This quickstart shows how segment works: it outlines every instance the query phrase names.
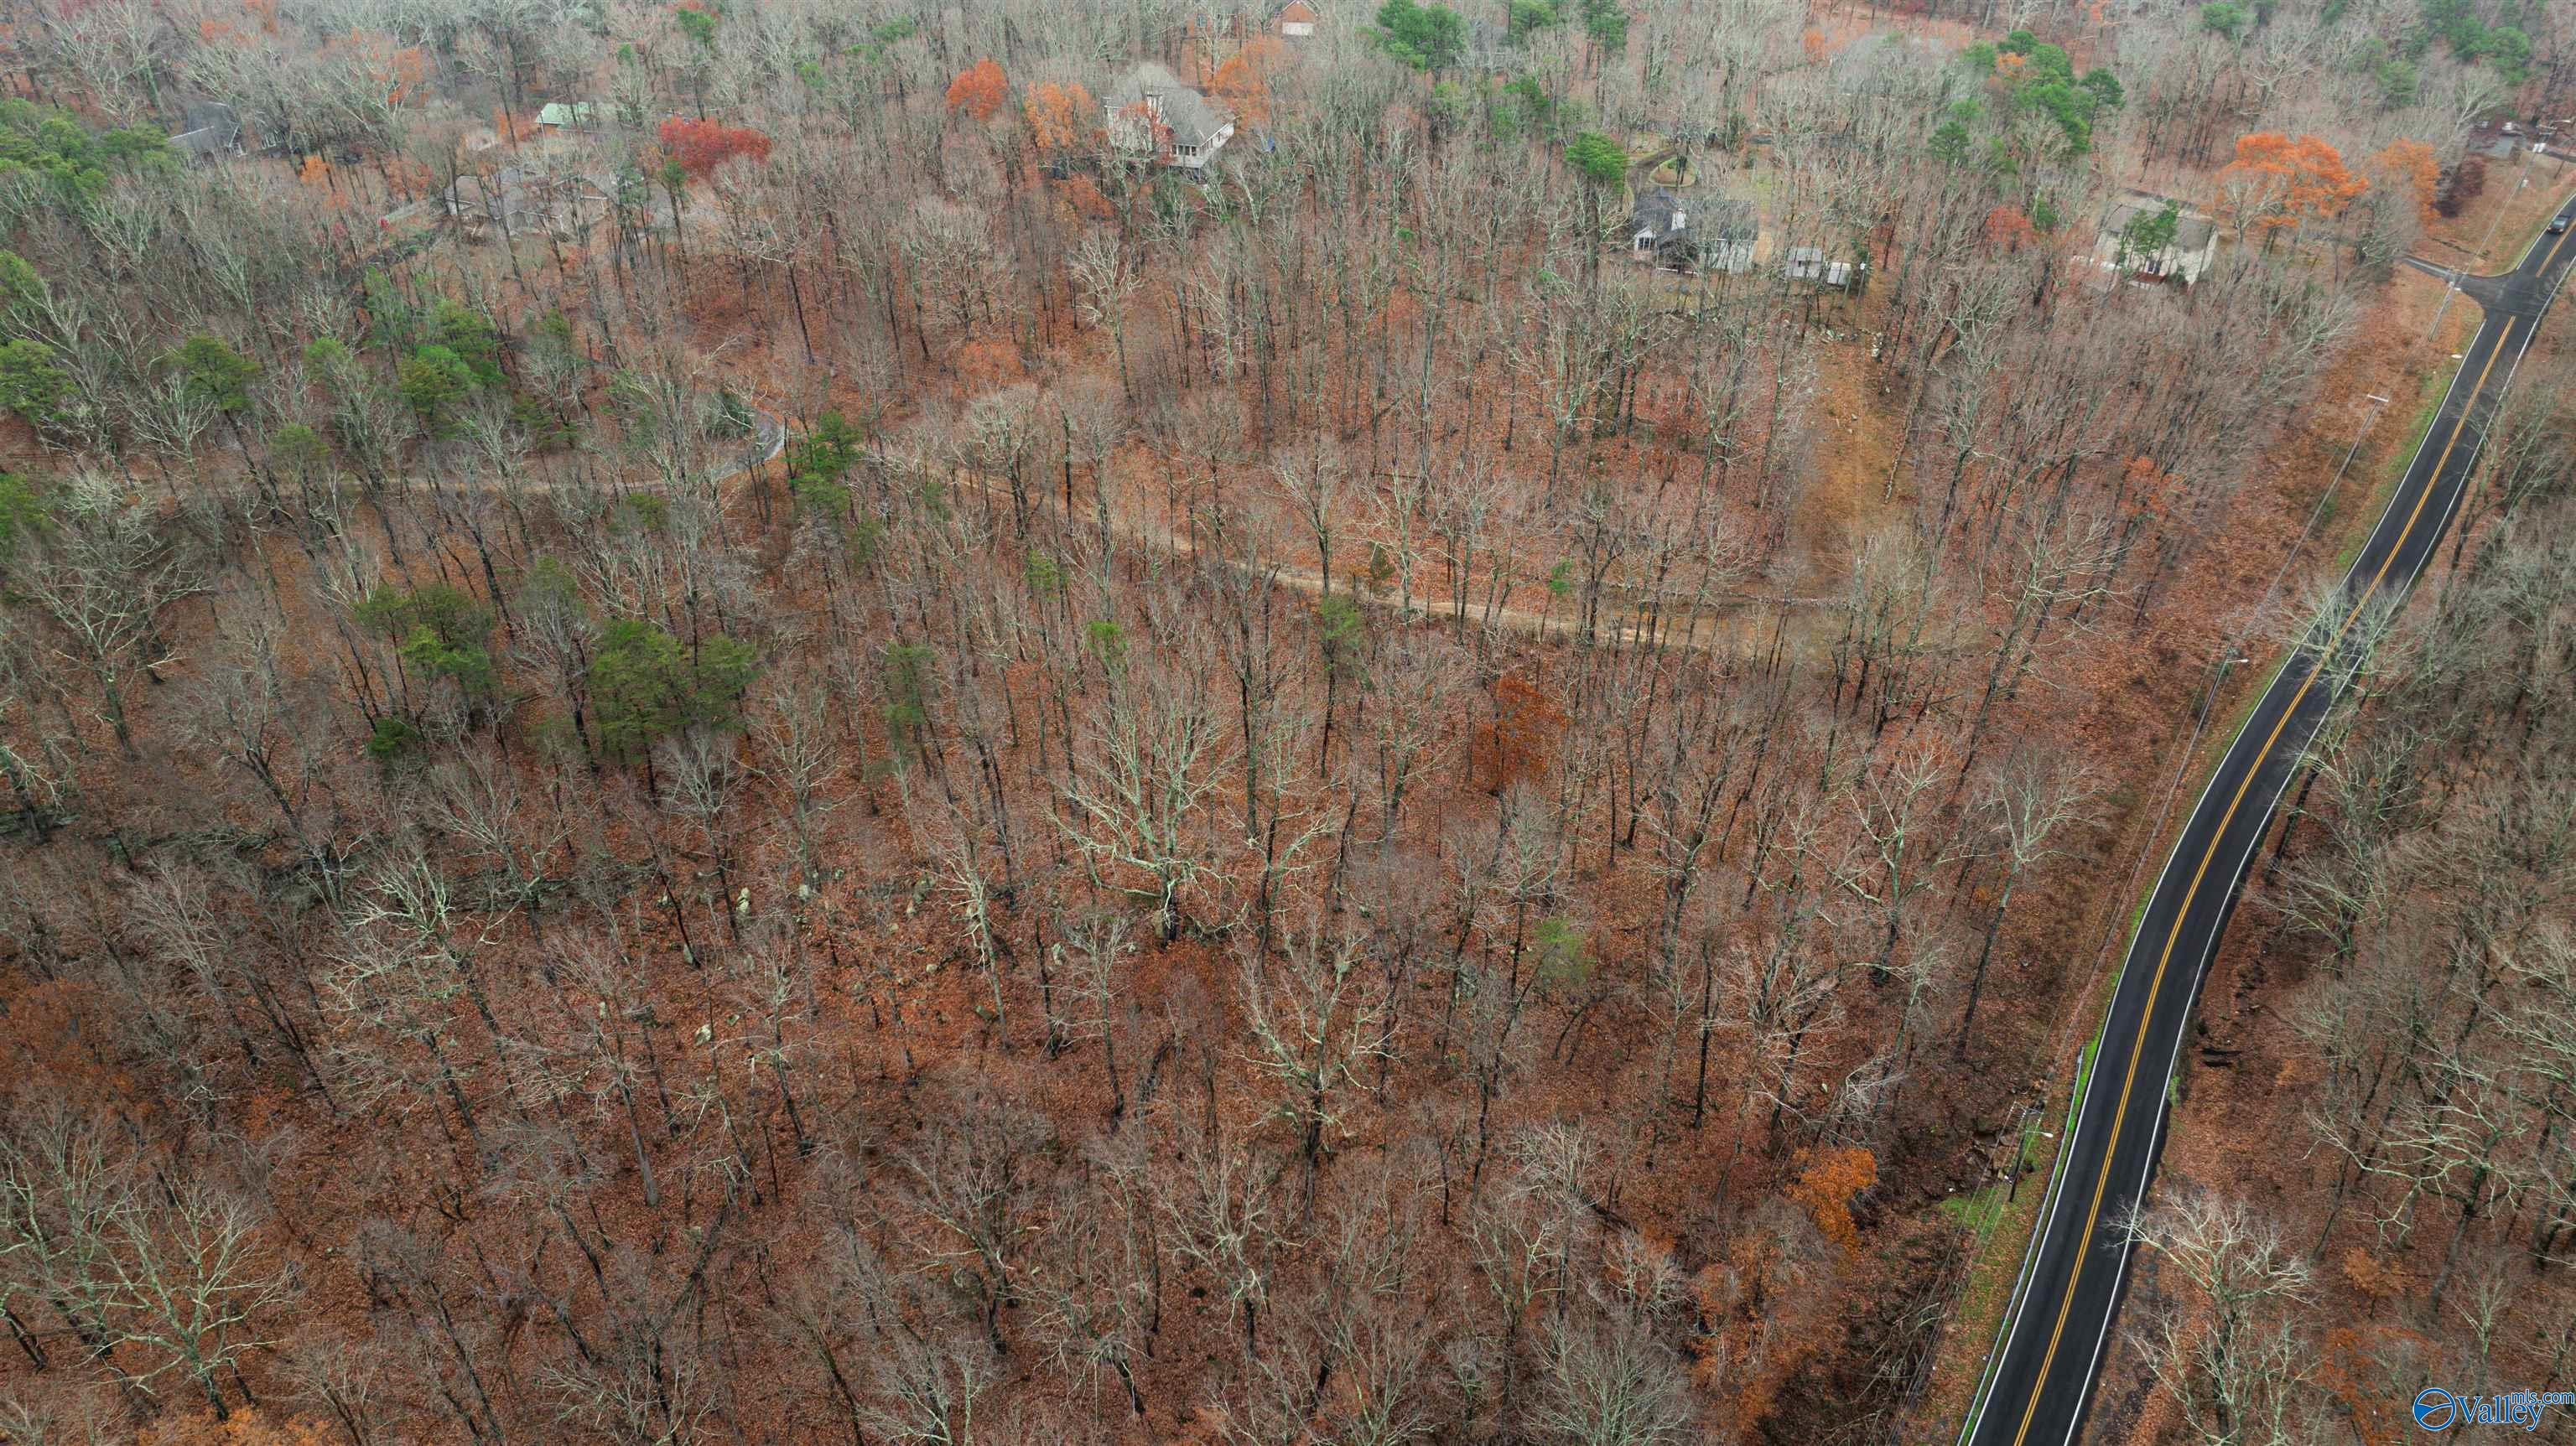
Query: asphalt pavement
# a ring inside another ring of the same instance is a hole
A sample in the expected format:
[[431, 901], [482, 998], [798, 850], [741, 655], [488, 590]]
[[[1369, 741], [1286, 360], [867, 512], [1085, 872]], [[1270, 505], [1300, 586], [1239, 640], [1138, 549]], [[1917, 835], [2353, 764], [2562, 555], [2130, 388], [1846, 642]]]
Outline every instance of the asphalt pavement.
[[2160, 875], [2122, 967], [2071, 1135], [2063, 1148], [1980, 1401], [1961, 1433], [1965, 1446], [2067, 1446], [2081, 1431], [2126, 1280], [2130, 1249], [2121, 1225], [2152, 1183], [2163, 1138], [2171, 1079], [2207, 971], [2252, 860], [2298, 762], [2329, 709], [2352, 654], [2414, 583], [2452, 519], [2492, 415], [2576, 251], [2573, 234], [2542, 234], [2511, 273], [2461, 281], [2463, 295], [2485, 308], [2485, 319], [2402, 482], [2346, 576], [2333, 619], [2286, 661], [2229, 747]]

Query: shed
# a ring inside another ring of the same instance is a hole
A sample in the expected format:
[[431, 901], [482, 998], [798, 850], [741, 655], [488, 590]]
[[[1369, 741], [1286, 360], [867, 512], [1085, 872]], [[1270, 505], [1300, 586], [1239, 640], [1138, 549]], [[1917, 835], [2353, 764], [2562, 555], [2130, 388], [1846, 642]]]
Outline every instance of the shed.
[[1304, 0], [1289, 0], [1288, 4], [1279, 9], [1274, 18], [1277, 33], [1286, 38], [1310, 38], [1315, 32], [1319, 17], [1315, 9]]
[[1790, 249], [1782, 270], [1784, 280], [1809, 282], [1824, 288], [1847, 289], [1853, 285], [1859, 269], [1849, 261], [1829, 259], [1820, 247], [1802, 246]]
[[548, 102], [541, 106], [537, 118], [537, 124], [544, 127], [586, 129], [596, 124], [598, 104], [588, 101], [568, 102]]

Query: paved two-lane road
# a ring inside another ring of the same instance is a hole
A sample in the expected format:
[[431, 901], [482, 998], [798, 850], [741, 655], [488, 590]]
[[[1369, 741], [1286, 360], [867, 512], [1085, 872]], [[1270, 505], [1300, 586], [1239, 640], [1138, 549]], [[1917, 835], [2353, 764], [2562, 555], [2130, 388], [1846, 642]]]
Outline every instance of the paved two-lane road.
[[2404, 597], [2450, 522], [2484, 437], [2484, 429], [2576, 251], [2572, 235], [2542, 235], [2512, 273], [2462, 282], [2487, 315], [2401, 485], [2347, 576], [2322, 648], [2291, 657], [2231, 744], [2158, 880], [2119, 977], [2097, 1050], [2090, 1082], [2042, 1209], [2041, 1222], [1981, 1400], [1961, 1438], [1970, 1446], [2066, 1446], [2080, 1429], [2124, 1283], [2129, 1255], [2121, 1224], [2152, 1178], [2161, 1142], [2169, 1084], [2204, 976], [2252, 858], [2294, 769], [2333, 700], [2339, 670], [2317, 668], [2319, 656], [2358, 646], [2372, 630], [2369, 620]]

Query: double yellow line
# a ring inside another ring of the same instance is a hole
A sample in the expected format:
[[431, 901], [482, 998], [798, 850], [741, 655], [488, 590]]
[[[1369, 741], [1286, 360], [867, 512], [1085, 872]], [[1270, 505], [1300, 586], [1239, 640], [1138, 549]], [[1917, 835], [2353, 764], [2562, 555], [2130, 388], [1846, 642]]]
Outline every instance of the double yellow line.
[[[2159, 956], [2129, 1056], [2118, 1102], [2074, 1262], [2043, 1358], [2031, 1384], [2028, 1401], [2012, 1445], [2023, 1446], [2071, 1312], [2102, 1207], [2158, 998], [2194, 899], [2234, 817], [2291, 717], [2295, 715], [2332, 653], [2381, 586], [2435, 491], [2457, 444], [2477, 406], [2494, 365], [2508, 347], [2519, 317], [2508, 318], [2401, 530], [2367, 586], [2329, 640], [2247, 768], [2196, 869]], [[2563, 234], [2544, 262], [2540, 275], [2545, 277], [2567, 239]]]

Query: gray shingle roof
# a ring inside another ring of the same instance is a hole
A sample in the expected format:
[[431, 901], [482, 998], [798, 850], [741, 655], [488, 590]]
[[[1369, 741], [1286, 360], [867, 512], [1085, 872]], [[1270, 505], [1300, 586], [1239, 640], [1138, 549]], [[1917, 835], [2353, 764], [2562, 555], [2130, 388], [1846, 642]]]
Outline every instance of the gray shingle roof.
[[[2123, 235], [2129, 226], [2143, 217], [2151, 218], [2162, 211], [2167, 202], [2153, 198], [2134, 198], [2116, 205], [2106, 214], [2102, 230], [2109, 236]], [[2179, 216], [2173, 246], [2180, 252], [2194, 252], [2206, 247], [2216, 232], [2213, 219], [2183, 210]]]
[[1662, 236], [1676, 229], [1673, 224], [1676, 214], [1684, 214], [1677, 198], [1666, 188], [1656, 187], [1640, 195], [1637, 199], [1632, 218], [1632, 231]]
[[1150, 101], [1158, 108], [1162, 123], [1169, 128], [1174, 146], [1206, 146], [1233, 120], [1230, 111], [1185, 84], [1159, 63], [1145, 62], [1132, 67], [1111, 91], [1110, 106], [1122, 110]]
[[1711, 241], [1749, 241], [1757, 234], [1755, 211], [1749, 202], [1719, 198], [1683, 198], [1662, 187], [1655, 187], [1638, 196], [1632, 216], [1631, 233], [1650, 233], [1659, 238], [1670, 238], [1684, 231]]
[[183, 113], [182, 131], [187, 132], [210, 129], [231, 129], [237, 131], [241, 122], [233, 106], [221, 102], [201, 100], [186, 104]]
[[193, 158], [203, 158], [218, 155], [232, 148], [234, 136], [225, 129], [210, 127], [180, 133], [169, 138], [169, 144], [178, 151]]
[[233, 106], [217, 102], [200, 100], [185, 105], [181, 130], [169, 138], [171, 146], [183, 154], [196, 158], [205, 158], [233, 149], [241, 138], [241, 123]]

